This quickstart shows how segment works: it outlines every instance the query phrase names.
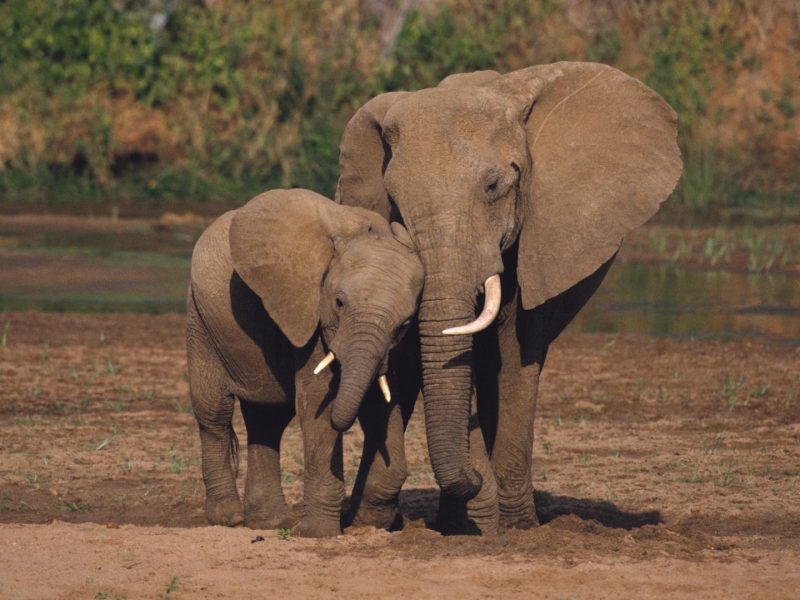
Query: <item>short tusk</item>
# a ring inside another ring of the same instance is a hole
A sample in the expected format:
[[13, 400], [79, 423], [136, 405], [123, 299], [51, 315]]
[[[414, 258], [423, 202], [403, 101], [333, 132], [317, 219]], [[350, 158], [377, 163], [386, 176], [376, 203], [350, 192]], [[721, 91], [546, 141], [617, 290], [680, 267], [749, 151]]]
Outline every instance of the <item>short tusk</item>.
[[315, 368], [313, 372], [315, 376], [316, 375], [326, 368], [329, 364], [333, 362], [335, 358], [334, 352], [329, 352], [320, 362]]
[[487, 328], [495, 319], [499, 311], [501, 300], [501, 292], [500, 277], [498, 273], [489, 277], [484, 283], [485, 293], [484, 305], [481, 314], [472, 322], [462, 326], [445, 329], [442, 333], [445, 335], [461, 335], [474, 334]]
[[381, 375], [378, 380], [379, 385], [384, 397], [386, 402], [389, 403], [391, 402], [391, 394], [388, 382], [386, 375]]

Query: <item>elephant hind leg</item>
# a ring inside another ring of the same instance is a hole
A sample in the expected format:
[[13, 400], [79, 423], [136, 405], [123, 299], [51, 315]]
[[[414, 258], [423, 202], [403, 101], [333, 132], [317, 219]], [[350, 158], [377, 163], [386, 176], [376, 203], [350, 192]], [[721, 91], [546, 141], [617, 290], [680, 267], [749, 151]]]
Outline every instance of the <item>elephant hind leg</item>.
[[214, 525], [237, 526], [244, 521], [243, 509], [236, 487], [236, 466], [238, 462], [238, 444], [232, 426], [234, 398], [229, 391], [229, 381], [227, 375], [190, 307], [187, 342], [189, 362], [190, 394], [194, 414], [198, 422], [200, 434], [203, 478], [206, 490], [206, 513], [209, 523]]
[[245, 526], [255, 529], [274, 529], [291, 527], [293, 523], [292, 512], [285, 500], [282, 489], [280, 471], [280, 441], [286, 427], [294, 416], [295, 412], [291, 403], [267, 406], [239, 399], [247, 431], [247, 441], [248, 461], [245, 488]]

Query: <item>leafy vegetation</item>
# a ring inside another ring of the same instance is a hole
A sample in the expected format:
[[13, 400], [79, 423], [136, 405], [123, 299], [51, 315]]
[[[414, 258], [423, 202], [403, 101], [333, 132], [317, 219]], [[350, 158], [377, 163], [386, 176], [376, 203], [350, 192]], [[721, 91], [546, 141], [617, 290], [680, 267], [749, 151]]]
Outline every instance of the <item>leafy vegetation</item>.
[[684, 177], [674, 195], [674, 212], [705, 215], [725, 207], [786, 203], [800, 191], [797, 133], [797, 67], [784, 60], [764, 41], [777, 23], [796, 28], [797, 10], [789, 5], [762, 13], [754, 1], [635, 0], [615, 10], [583, 8], [570, 0], [502, 0], [492, 3], [446, 0], [412, 9], [396, 22], [372, 12], [381, 3], [294, 1], [282, 3], [187, 1], [9, 0], [0, 5], [0, 193], [8, 204], [45, 203], [55, 207], [126, 205], [145, 209], [206, 201], [236, 203], [271, 186], [304, 186], [332, 196], [338, 172], [338, 141], [344, 125], [360, 104], [382, 91], [428, 87], [453, 72], [492, 68], [502, 71], [564, 59], [608, 62], [636, 76], [661, 93], [678, 112], [685, 163]]

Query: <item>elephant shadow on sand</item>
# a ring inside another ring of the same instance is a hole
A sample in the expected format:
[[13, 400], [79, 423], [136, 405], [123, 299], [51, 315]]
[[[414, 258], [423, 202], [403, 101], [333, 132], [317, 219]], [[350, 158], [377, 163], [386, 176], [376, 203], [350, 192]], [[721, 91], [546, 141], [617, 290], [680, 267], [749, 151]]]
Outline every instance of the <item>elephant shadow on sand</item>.
[[[605, 500], [583, 499], [560, 495], [545, 491], [536, 491], [533, 496], [539, 522], [544, 525], [560, 516], [574, 515], [584, 520], [594, 520], [609, 528], [630, 530], [648, 525], [656, 525], [664, 523], [660, 510], [636, 512], [624, 511], [611, 502]], [[434, 488], [422, 488], [418, 489], [403, 490], [400, 495], [400, 512], [408, 522], [423, 520], [427, 528], [432, 528], [436, 522], [439, 498], [439, 490]]]

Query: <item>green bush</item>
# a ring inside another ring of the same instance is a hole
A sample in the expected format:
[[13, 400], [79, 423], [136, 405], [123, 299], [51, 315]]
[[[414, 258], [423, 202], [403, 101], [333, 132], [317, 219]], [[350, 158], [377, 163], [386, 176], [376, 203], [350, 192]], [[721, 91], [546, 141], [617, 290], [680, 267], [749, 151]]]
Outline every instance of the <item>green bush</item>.
[[607, 62], [639, 77], [663, 95], [678, 113], [686, 170], [671, 202], [677, 212], [704, 214], [730, 204], [768, 203], [770, 197], [789, 197], [800, 188], [798, 170], [772, 162], [777, 131], [790, 132], [797, 114], [797, 90], [792, 76], [762, 90], [762, 109], [754, 116], [747, 144], [732, 150], [718, 134], [735, 117], [722, 101], [739, 72], [762, 69], [763, 56], [747, 42], [751, 35], [753, 6], [744, 1], [637, 0], [614, 12], [591, 11], [576, 19], [563, 0], [500, 0], [490, 3], [449, 0], [410, 11], [387, 46], [380, 40], [380, 20], [358, 1], [295, 0], [283, 3], [114, 0], [8, 0], [0, 4], [0, 187], [5, 202], [66, 205], [109, 202], [160, 206], [209, 200], [235, 203], [270, 186], [304, 186], [332, 196], [337, 176], [338, 140], [347, 121], [361, 103], [383, 91], [429, 87], [453, 72], [492, 68], [503, 71], [564, 59]]

